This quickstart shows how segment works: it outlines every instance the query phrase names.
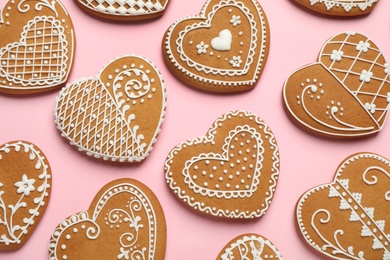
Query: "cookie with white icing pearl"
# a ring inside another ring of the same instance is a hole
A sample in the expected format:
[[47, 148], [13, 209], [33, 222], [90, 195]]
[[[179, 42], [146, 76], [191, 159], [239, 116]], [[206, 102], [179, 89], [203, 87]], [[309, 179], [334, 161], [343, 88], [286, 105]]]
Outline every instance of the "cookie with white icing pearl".
[[167, 30], [162, 43], [164, 60], [169, 68], [179, 79], [192, 86], [204, 90], [216, 92], [234, 92], [248, 90], [254, 88], [264, 68], [268, 55], [270, 43], [270, 34], [268, 22], [265, 14], [257, 0], [207, 0], [200, 14], [181, 19], [176, 22]]
[[0, 93], [15, 94], [26, 94], [44, 92], [65, 85], [67, 80], [72, 66], [75, 46], [75, 36], [72, 22], [68, 12], [59, 0], [7, 0], [0, 14]]
[[216, 259], [219, 260], [249, 260], [266, 259], [283, 260], [281, 254], [276, 247], [271, 241], [264, 237], [254, 233], [250, 233], [241, 235], [233, 239], [223, 248], [219, 254]]
[[77, 146], [79, 151], [85, 152], [91, 156], [102, 159], [123, 162], [139, 162], [145, 159], [153, 148], [165, 117], [166, 99], [165, 84], [161, 74], [154, 64], [142, 57], [134, 55], [129, 55], [118, 58], [110, 63], [94, 78], [81, 79], [63, 88], [56, 100], [55, 113], [55, 121], [62, 136], [69, 140], [71, 144]]
[[296, 217], [298, 231], [303, 239], [311, 248], [332, 259], [371, 259], [386, 260], [390, 258], [390, 161], [382, 156], [372, 153], [364, 152], [351, 155], [340, 164], [332, 183], [315, 187], [306, 192], [297, 202]]
[[77, 213], [65, 219], [57, 226], [52, 235], [49, 246], [50, 253], [49, 260], [77, 259], [138, 259], [161, 260], [165, 259], [166, 237], [166, 224], [163, 210], [155, 194], [145, 185], [135, 179], [121, 179], [110, 182], [97, 193], [88, 210]]
[[275, 191], [279, 174], [279, 152], [275, 137], [270, 129], [258, 116], [246, 111], [233, 111], [223, 115], [215, 121], [205, 136], [200, 137], [186, 141], [177, 145], [168, 155], [165, 164], [165, 175], [167, 183], [176, 196], [187, 205], [200, 212], [212, 216], [224, 218], [249, 219], [261, 217], [269, 207]]
[[49, 164], [43, 153], [37, 146], [25, 141], [13, 141], [0, 146], [0, 250], [16, 250], [21, 248], [31, 236], [41, 220], [48, 204], [51, 190], [51, 169]]
[[379, 132], [384, 126], [390, 105], [390, 71], [389, 66], [380, 50], [372, 40], [361, 34], [353, 32], [346, 32], [337, 35], [328, 40], [322, 48], [317, 62], [305, 66], [292, 73], [285, 82], [283, 93], [284, 103], [286, 110], [294, 122], [313, 133], [325, 136], [345, 138], [350, 137], [361, 137]]

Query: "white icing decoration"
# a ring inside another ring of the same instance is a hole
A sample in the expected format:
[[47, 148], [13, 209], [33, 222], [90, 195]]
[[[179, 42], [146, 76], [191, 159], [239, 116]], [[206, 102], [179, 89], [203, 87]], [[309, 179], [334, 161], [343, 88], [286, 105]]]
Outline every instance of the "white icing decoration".
[[[53, 0], [39, 0], [37, 4], [36, 2], [35, 9], [37, 11], [42, 11], [43, 6], [44, 7], [48, 8], [54, 12], [56, 16], [57, 17], [58, 17], [58, 13], [55, 6], [58, 2]], [[25, 2], [27, 2], [30, 0], [21, 0], [18, 5], [18, 10], [23, 13], [25, 13], [29, 11], [30, 9], [30, 4]]]
[[240, 16], [233, 15], [230, 21], [231, 24], [235, 27], [240, 24], [241, 24]]
[[211, 44], [212, 48], [219, 51], [228, 51], [231, 49], [232, 39], [232, 33], [227, 29], [223, 29], [219, 34], [219, 36], [212, 39]]
[[371, 6], [379, 0], [310, 0], [310, 3], [312, 6], [318, 3], [324, 4], [327, 10], [331, 10], [333, 8], [337, 7], [341, 7], [343, 8], [345, 12], [349, 12], [354, 8], [358, 7], [361, 11], [364, 11]]
[[344, 54], [344, 52], [340, 50], [333, 50], [331, 55], [330, 58], [333, 61], [341, 61], [342, 57]]
[[229, 62], [233, 67], [238, 68], [240, 67], [242, 63], [241, 56], [233, 56], [231, 60]]
[[361, 73], [360, 78], [360, 80], [368, 83], [369, 81], [370, 83], [371, 78], [373, 75], [373, 73], [369, 71], [365, 70], [364, 69]]
[[207, 48], [208, 50], [209, 45], [205, 44], [202, 40], [200, 43], [196, 45], [198, 55], [199, 54], [203, 54], [207, 53]]
[[[389, 178], [390, 180], [390, 173], [381, 167], [373, 166], [369, 167], [368, 167], [363, 174], [363, 181], [368, 185], [372, 185], [377, 184], [378, 180], [378, 178], [374, 175], [370, 176], [372, 180], [368, 180], [367, 177], [368, 172], [375, 170], [379, 171]], [[390, 190], [385, 193], [385, 199], [388, 201], [390, 201]]]

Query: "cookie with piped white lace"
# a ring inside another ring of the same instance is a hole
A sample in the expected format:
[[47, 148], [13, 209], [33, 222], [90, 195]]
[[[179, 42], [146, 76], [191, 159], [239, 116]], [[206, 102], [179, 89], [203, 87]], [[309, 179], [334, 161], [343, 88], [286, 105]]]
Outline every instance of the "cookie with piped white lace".
[[332, 259], [371, 259], [386, 260], [390, 259], [390, 216], [389, 212], [390, 206], [390, 161], [382, 156], [372, 153], [364, 152], [351, 155], [342, 162], [336, 172], [333, 182], [315, 187], [306, 192], [298, 201], [296, 211], [296, 219], [300, 235], [311, 248]]
[[279, 174], [279, 152], [275, 137], [271, 130], [258, 116], [246, 111], [233, 111], [223, 115], [215, 121], [206, 135], [178, 144], [168, 155], [165, 164], [165, 177], [170, 188], [179, 199], [194, 209], [202, 213], [221, 218], [250, 219], [262, 216], [269, 207], [275, 191]]
[[299, 69], [290, 75], [285, 83], [283, 91], [284, 103], [286, 110], [290, 116], [297, 124], [314, 133], [325, 136], [346, 138], [365, 136], [379, 132], [384, 126], [390, 105], [390, 71], [389, 66], [380, 50], [372, 40], [361, 34], [353, 32], [346, 32], [337, 35], [328, 40], [323, 47], [318, 58], [318, 62], [307, 65]]
[[213, 92], [233, 92], [249, 90], [255, 87], [264, 68], [268, 55], [270, 43], [270, 34], [268, 22], [265, 14], [257, 0], [207, 0], [200, 14], [181, 19], [174, 23], [167, 31], [163, 40], [163, 55], [165, 62], [174, 75], [186, 83], [194, 87]]
[[0, 14], [0, 93], [15, 94], [26, 94], [44, 92], [65, 85], [67, 80], [72, 66], [75, 46], [75, 38], [73, 26], [70, 16], [59, 0], [7, 0]]
[[371, 13], [373, 9], [379, 0], [294, 0], [298, 3], [312, 10], [323, 14], [335, 16], [354, 16], [365, 15]]
[[25, 141], [13, 141], [0, 146], [0, 250], [16, 250], [21, 248], [31, 236], [41, 220], [44, 214], [49, 200], [51, 188], [51, 169], [49, 164], [43, 153], [37, 146]]
[[257, 234], [244, 234], [235, 238], [228, 243], [222, 250], [216, 259], [219, 260], [247, 260], [268, 259], [283, 260], [281, 254], [273, 243], [266, 238]]
[[123, 162], [139, 162], [145, 159], [153, 148], [165, 117], [166, 99], [165, 83], [159, 71], [154, 64], [142, 57], [134, 55], [127, 55], [119, 58], [107, 64], [97, 77], [81, 79], [64, 87], [56, 99], [55, 114], [55, 121], [62, 136], [66, 138], [81, 151], [85, 152], [91, 156], [102, 159]]

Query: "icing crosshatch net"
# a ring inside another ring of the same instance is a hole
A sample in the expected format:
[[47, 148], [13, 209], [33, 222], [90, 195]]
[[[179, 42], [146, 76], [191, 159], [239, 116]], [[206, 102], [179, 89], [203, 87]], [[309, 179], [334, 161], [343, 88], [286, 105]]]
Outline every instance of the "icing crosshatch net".
[[369, 14], [375, 6], [379, 0], [294, 0], [299, 3], [313, 10], [324, 14], [338, 16], [356, 16]]

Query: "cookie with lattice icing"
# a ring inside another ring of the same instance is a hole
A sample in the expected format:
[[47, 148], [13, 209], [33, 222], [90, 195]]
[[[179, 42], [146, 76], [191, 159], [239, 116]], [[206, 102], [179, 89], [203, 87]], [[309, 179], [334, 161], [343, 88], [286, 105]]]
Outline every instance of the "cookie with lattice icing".
[[55, 229], [49, 242], [50, 260], [75, 259], [138, 259], [163, 260], [165, 256], [166, 240], [166, 223], [163, 210], [155, 194], [145, 185], [135, 179], [120, 179], [111, 182], [106, 185], [97, 193], [88, 210], [77, 213], [63, 220]]
[[389, 67], [382, 53], [372, 40], [361, 34], [352, 32], [345, 32], [337, 35], [328, 40], [323, 47], [318, 58], [318, 62], [304, 66], [290, 75], [285, 83], [283, 91], [284, 104], [288, 113], [297, 124], [314, 133], [326, 136], [339, 137], [356, 137], [368, 135], [379, 132], [383, 128], [388, 113], [390, 101], [390, 72]]
[[390, 161], [382, 156], [372, 153], [364, 152], [351, 155], [340, 164], [332, 183], [315, 187], [306, 192], [298, 201], [296, 211], [296, 219], [299, 232], [304, 241], [313, 249], [332, 259], [369, 259], [386, 260], [390, 259]]
[[275, 192], [279, 173], [279, 152], [275, 137], [270, 129], [258, 116], [246, 111], [233, 111], [223, 115], [215, 121], [206, 135], [178, 144], [168, 155], [165, 164], [165, 177], [170, 188], [179, 199], [197, 211], [212, 216], [224, 218], [249, 219], [262, 216], [268, 208]]
[[264, 237], [253, 233], [249, 233], [238, 236], [230, 241], [220, 252], [216, 259], [219, 260], [247, 260], [268, 259], [283, 260], [281, 254], [276, 247], [271, 241]]
[[0, 62], [0, 93], [17, 94], [25, 94], [42, 92], [50, 90], [56, 87], [63, 86], [66, 82], [72, 66], [75, 46], [75, 38], [73, 26], [70, 16], [59, 0], [8, 0], [0, 13]]
[[213, 92], [234, 92], [248, 90], [254, 88], [262, 72], [268, 56], [270, 41], [270, 34], [268, 22], [264, 12], [257, 0], [208, 0], [199, 15], [192, 16], [178, 20], [167, 30], [163, 40], [163, 54], [165, 62], [174, 75], [186, 83], [194, 87]]
[[43, 153], [37, 146], [25, 141], [13, 141], [0, 146], [0, 250], [16, 250], [21, 248], [31, 236], [34, 231], [37, 227], [43, 216], [49, 200], [51, 188], [51, 169], [49, 164]]
[[91, 14], [96, 15], [103, 18], [117, 20], [138, 20], [149, 19], [157, 17], [163, 15], [165, 9], [169, 2], [169, 0], [75, 0], [78, 5], [84, 10]]
[[81, 79], [64, 87], [56, 99], [55, 114], [55, 122], [63, 137], [67, 138], [71, 144], [77, 146], [79, 150], [87, 153], [88, 155], [106, 160], [125, 162], [141, 161], [148, 156], [156, 140], [165, 116], [166, 98], [165, 84], [161, 74], [154, 64], [142, 57], [134, 55], [127, 55], [119, 58], [107, 64], [97, 77]]
[[379, 0], [294, 0], [298, 3], [312, 10], [323, 14], [335, 16], [354, 16], [365, 15], [371, 13], [373, 9]]

